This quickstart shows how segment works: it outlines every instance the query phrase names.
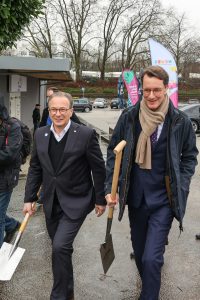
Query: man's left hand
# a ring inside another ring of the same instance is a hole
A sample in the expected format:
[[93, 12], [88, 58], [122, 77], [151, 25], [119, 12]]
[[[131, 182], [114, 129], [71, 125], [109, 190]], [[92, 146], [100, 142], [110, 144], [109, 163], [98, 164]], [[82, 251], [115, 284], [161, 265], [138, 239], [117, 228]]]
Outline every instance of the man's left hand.
[[102, 215], [105, 211], [106, 210], [106, 206], [95, 205], [95, 212], [97, 216], [98, 217]]

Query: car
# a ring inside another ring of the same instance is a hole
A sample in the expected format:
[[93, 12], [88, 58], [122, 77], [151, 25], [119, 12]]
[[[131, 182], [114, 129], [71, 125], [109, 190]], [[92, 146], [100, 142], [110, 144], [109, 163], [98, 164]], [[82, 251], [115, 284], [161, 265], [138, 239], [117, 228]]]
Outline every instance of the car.
[[102, 98], [96, 98], [93, 103], [93, 108], [104, 108], [108, 107], [108, 103], [106, 99]]
[[193, 128], [195, 132], [195, 133], [200, 130], [200, 104], [196, 103], [198, 104], [188, 104], [184, 106], [179, 108], [182, 111], [189, 117], [192, 123]]
[[200, 103], [199, 99], [189, 99], [188, 102], [188, 104], [193, 104]]
[[118, 109], [120, 105], [120, 99], [119, 98], [115, 98], [111, 100], [110, 107], [111, 109], [116, 108]]
[[77, 111], [88, 112], [92, 110], [92, 105], [88, 99], [86, 98], [80, 98], [78, 99], [74, 99], [73, 101], [73, 105], [74, 111]]
[[[112, 98], [110, 105], [111, 109], [115, 108], [119, 109], [117, 108], [120, 108], [120, 102], [121, 102], [120, 98], [114, 98], [113, 100]], [[127, 106], [127, 101], [125, 100], [123, 100], [123, 108], [126, 108]]]

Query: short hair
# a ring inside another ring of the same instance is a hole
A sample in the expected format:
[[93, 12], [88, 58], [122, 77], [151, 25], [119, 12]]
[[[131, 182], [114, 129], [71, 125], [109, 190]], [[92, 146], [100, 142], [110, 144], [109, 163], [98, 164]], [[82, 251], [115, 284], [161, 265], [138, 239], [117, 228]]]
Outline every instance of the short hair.
[[158, 65], [154, 66], [150, 66], [145, 69], [142, 74], [141, 79], [142, 85], [143, 83], [143, 79], [146, 74], [149, 77], [155, 77], [161, 80], [162, 80], [164, 85], [168, 85], [169, 81], [169, 76], [167, 72], [160, 66], [156, 66]]
[[73, 106], [73, 99], [71, 95], [71, 94], [59, 91], [54, 93], [49, 97], [48, 103], [48, 107], [50, 102], [54, 97], [64, 97], [68, 99], [70, 106], [69, 108], [72, 108]]
[[49, 87], [48, 86], [47, 91], [50, 90], [52, 90], [55, 94], [55, 92], [59, 92], [59, 89], [56, 87]]

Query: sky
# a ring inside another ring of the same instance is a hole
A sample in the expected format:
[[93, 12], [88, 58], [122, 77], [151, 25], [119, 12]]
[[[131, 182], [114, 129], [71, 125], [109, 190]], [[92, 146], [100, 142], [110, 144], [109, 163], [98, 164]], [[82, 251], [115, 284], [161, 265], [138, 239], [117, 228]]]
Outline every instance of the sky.
[[200, 0], [161, 0], [162, 3], [164, 7], [167, 7], [172, 6], [176, 8], [176, 11], [180, 14], [184, 12], [187, 18], [191, 25], [194, 25], [197, 30], [200, 31]]

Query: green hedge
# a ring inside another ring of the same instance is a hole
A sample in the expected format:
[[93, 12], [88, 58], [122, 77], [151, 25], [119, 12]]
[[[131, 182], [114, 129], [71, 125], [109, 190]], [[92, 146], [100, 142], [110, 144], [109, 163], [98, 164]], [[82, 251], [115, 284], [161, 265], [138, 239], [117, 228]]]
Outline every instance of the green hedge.
[[[99, 97], [112, 98], [117, 97], [117, 87], [114, 88], [110, 87], [111, 88], [105, 87], [107, 88], [101, 87], [86, 87], [84, 92], [84, 96], [90, 98], [95, 98]], [[200, 89], [195, 89], [197, 90], [179, 90], [179, 100], [182, 101], [188, 101], [186, 100], [191, 99], [195, 98], [200, 99]], [[65, 88], [62, 90], [71, 94], [75, 97], [82, 97], [83, 95], [81, 88], [69, 87]], [[125, 89], [125, 96], [123, 97], [127, 98], [127, 92]]]

